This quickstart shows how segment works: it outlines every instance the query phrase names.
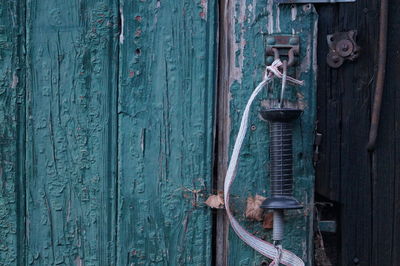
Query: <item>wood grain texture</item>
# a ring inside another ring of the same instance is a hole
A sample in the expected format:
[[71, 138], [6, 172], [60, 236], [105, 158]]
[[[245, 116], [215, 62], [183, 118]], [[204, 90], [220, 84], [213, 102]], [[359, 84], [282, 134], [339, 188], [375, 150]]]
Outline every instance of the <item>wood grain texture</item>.
[[24, 87], [24, 56], [23, 52], [24, 42], [24, 29], [21, 20], [23, 20], [24, 9], [24, 5], [17, 1], [2, 1], [0, 4], [0, 181], [0, 265], [22, 265], [24, 262], [24, 240], [25, 230], [24, 221], [25, 215], [24, 184], [23, 180], [24, 156], [23, 144], [24, 130], [24, 102], [25, 98]]
[[118, 202], [118, 265], [211, 265], [211, 212], [203, 203], [212, 186], [212, 158], [214, 113], [216, 38], [216, 1], [192, 0], [170, 1], [121, 1], [120, 66], [119, 84], [118, 167], [119, 171]]
[[[225, 148], [230, 151], [237, 133], [242, 112], [253, 89], [261, 80], [265, 65], [265, 37], [269, 34], [279, 33], [300, 35], [301, 41], [301, 50], [300, 61], [297, 71], [297, 77], [305, 81], [305, 86], [297, 88], [291, 86], [288, 93], [293, 102], [299, 99], [298, 105], [305, 110], [299, 122], [295, 125], [294, 136], [294, 163], [295, 195], [305, 206], [304, 210], [287, 212], [284, 246], [304, 259], [308, 266], [312, 261], [312, 238], [314, 169], [311, 162], [316, 102], [316, 82], [315, 78], [316, 70], [316, 46], [317, 15], [312, 5], [300, 5], [296, 6], [286, 5], [276, 6], [272, 1], [228, 0], [221, 3], [224, 7], [223, 19], [220, 35], [227, 35], [227, 46], [224, 57], [226, 61], [220, 63], [220, 70], [228, 78], [219, 83], [219, 90], [228, 90], [226, 112], [225, 125], [218, 127], [223, 130], [226, 126], [229, 130], [229, 141]], [[272, 97], [265, 92], [255, 102], [249, 120], [253, 130], [249, 131], [242, 149], [238, 169], [237, 178], [233, 186], [231, 198], [233, 211], [242, 224], [251, 232], [265, 239], [271, 239], [270, 232], [263, 229], [260, 223], [246, 221], [244, 216], [246, 197], [257, 194], [268, 195], [268, 130], [267, 123], [260, 120], [258, 113], [260, 106], [270, 104], [264, 99]], [[226, 256], [228, 265], [259, 265], [267, 260], [244, 244], [231, 230], [229, 236], [229, 243]], [[280, 82], [274, 82], [273, 86], [276, 90]], [[225, 177], [220, 175], [220, 179]]]
[[377, 149], [372, 158], [372, 177], [373, 183], [372, 200], [372, 226], [373, 230], [372, 237], [372, 261], [367, 263], [374, 265], [376, 264], [387, 265], [398, 265], [400, 261], [400, 233], [399, 229], [400, 223], [399, 209], [400, 177], [400, 149], [400, 114], [399, 116], [400, 96], [399, 90], [400, 82], [400, 50], [398, 45], [400, 41], [400, 37], [397, 33], [400, 25], [400, 2], [396, 1], [390, 1], [388, 35], [388, 44], [386, 83], [383, 99], [383, 106], [381, 116], [381, 122], [379, 130], [379, 140]]
[[118, 9], [115, 1], [27, 1], [27, 65], [28, 71], [27, 82], [27, 144], [26, 174], [27, 184], [26, 194], [27, 200], [27, 263], [37, 265], [113, 265], [115, 260], [116, 221], [116, 131], [117, 75], [118, 55], [117, 51]]
[[[329, 6], [321, 5], [318, 9], [320, 14], [318, 62], [319, 66], [318, 105], [318, 129], [323, 135], [320, 161], [317, 168], [316, 192], [338, 203], [340, 210], [337, 250], [339, 255], [338, 264], [343, 265], [355, 264], [360, 265], [397, 265], [399, 261], [399, 230], [398, 200], [399, 186], [398, 129], [399, 119], [398, 115], [399, 97], [397, 92], [400, 82], [397, 74], [399, 69], [398, 28], [400, 3], [390, 0], [388, 56], [386, 82], [377, 147], [373, 154], [368, 154], [366, 147], [370, 125], [370, 119], [376, 73], [380, 0], [366, 0], [351, 4], [342, 4]], [[363, 48], [360, 57], [353, 63], [348, 62], [335, 71], [326, 65], [325, 57], [327, 53], [326, 35], [338, 31], [347, 31], [358, 30], [357, 43]]]
[[[319, 59], [318, 117], [319, 123], [318, 129], [324, 134], [321, 160], [318, 165], [316, 188], [318, 193], [333, 201], [337, 201], [341, 207], [340, 212], [339, 241], [337, 248], [339, 256], [337, 264], [344, 265], [356, 264], [361, 265], [397, 265], [399, 261], [400, 240], [399, 223], [399, 176], [399, 108], [400, 100], [398, 90], [400, 82], [398, 73], [400, 60], [398, 46], [399, 38], [397, 33], [400, 22], [399, 14], [400, 4], [396, 1], [390, 1], [388, 37], [388, 56], [386, 82], [383, 98], [382, 112], [376, 151], [369, 155], [366, 149], [376, 72], [378, 39], [379, 1], [372, 0], [368, 1], [358, 1], [354, 4], [342, 4], [334, 6], [320, 6], [318, 10], [320, 14]], [[324, 57], [326, 53], [326, 34], [336, 31], [345, 31], [352, 29], [358, 30], [357, 42], [363, 48], [360, 57], [353, 63], [347, 63], [337, 70], [332, 70], [326, 66]]]

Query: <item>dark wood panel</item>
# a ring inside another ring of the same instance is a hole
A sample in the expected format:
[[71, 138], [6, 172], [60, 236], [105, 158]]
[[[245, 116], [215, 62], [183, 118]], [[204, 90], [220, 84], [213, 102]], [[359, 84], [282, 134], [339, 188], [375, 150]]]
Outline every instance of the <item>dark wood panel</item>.
[[[320, 16], [318, 61], [319, 65], [318, 80], [318, 129], [323, 135], [320, 160], [317, 165], [316, 192], [329, 199], [337, 202], [340, 207], [339, 230], [339, 240], [337, 244], [340, 265], [396, 265], [399, 261], [398, 254], [400, 250], [399, 239], [399, 195], [399, 118], [398, 114], [400, 101], [398, 91], [400, 85], [399, 62], [398, 35], [400, 2], [390, 1], [387, 80], [385, 88], [377, 148], [374, 153], [368, 153], [366, 149], [375, 81], [377, 54], [378, 31], [380, 0], [359, 0], [354, 4], [326, 5], [317, 6]], [[327, 52], [326, 35], [338, 31], [347, 31], [353, 29], [358, 31], [357, 43], [362, 47], [361, 57], [352, 63], [347, 63], [337, 70], [327, 67], [325, 60]]]
[[398, 194], [399, 192], [398, 187], [400, 178], [399, 171], [399, 164], [400, 160], [398, 147], [400, 142], [398, 125], [400, 122], [399, 108], [400, 104], [400, 100], [398, 91], [400, 86], [400, 51], [399, 47], [400, 39], [398, 32], [400, 24], [400, 3], [397, 1], [390, 1], [388, 36], [388, 57], [385, 89], [383, 97], [383, 105], [378, 140], [378, 145], [376, 151], [372, 156], [373, 210], [372, 208], [373, 231], [372, 241], [373, 245], [373, 258], [372, 265], [398, 265], [400, 262], [398, 254], [400, 253], [399, 232], [397, 228], [400, 226], [398, 218], [399, 198]]

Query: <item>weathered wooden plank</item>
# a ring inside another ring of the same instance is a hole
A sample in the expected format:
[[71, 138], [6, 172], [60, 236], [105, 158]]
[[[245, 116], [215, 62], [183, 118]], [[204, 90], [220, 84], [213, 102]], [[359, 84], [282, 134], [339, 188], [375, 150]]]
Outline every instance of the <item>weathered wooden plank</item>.
[[118, 224], [118, 265], [209, 265], [211, 261], [211, 211], [202, 203], [212, 185], [212, 156], [214, 112], [216, 39], [216, 2], [204, 0], [192, 1], [186, 0], [170, 1], [121, 1], [122, 32], [120, 36], [119, 115], [119, 134], [118, 145], [119, 149]]
[[[265, 51], [264, 46], [265, 34], [279, 33], [300, 35], [301, 41], [301, 53], [298, 71], [298, 78], [305, 80], [305, 86], [301, 88], [291, 88], [293, 95], [297, 91], [304, 108], [304, 113], [294, 132], [294, 160], [295, 164], [294, 168], [296, 195], [305, 205], [305, 210], [288, 212], [286, 224], [284, 247], [290, 249], [305, 260], [308, 265], [312, 262], [312, 241], [313, 197], [314, 170], [311, 163], [316, 101], [315, 62], [316, 26], [317, 16], [312, 5], [285, 5], [277, 6], [271, 1], [253, 1], [238, 0], [234, 1], [221, 1], [225, 7], [223, 16], [225, 25], [220, 28], [226, 31], [219, 33], [228, 35], [228, 45], [225, 57], [227, 61], [221, 62], [219, 68], [223, 73], [227, 72], [228, 81], [219, 83], [219, 90], [229, 90], [229, 100], [225, 109], [227, 111], [225, 121], [226, 125], [219, 127], [223, 130], [229, 128], [229, 143], [231, 148], [238, 130], [241, 114], [253, 89], [261, 80], [263, 71], [265, 67]], [[237, 177], [232, 191], [233, 203], [231, 207], [240, 221], [252, 232], [259, 236], [270, 239], [270, 234], [262, 228], [260, 223], [248, 222], [244, 217], [246, 198], [254, 194], [267, 195], [268, 132], [266, 123], [260, 120], [258, 113], [261, 104], [269, 104], [261, 99], [268, 97], [265, 92], [256, 102], [250, 118], [253, 130], [249, 131], [246, 141], [242, 150]], [[229, 236], [228, 265], [258, 265], [266, 260], [248, 247], [231, 232]], [[225, 149], [230, 150], [227, 144]]]
[[[339, 69], [337, 84], [342, 97], [341, 120], [341, 171], [342, 177], [340, 191], [343, 196], [341, 202], [343, 207], [341, 213], [341, 223], [346, 225], [340, 228], [342, 233], [341, 242], [341, 264], [348, 265], [358, 261], [362, 265], [367, 265], [371, 260], [372, 239], [369, 233], [372, 228], [372, 220], [368, 218], [371, 214], [371, 207], [372, 194], [367, 192], [372, 192], [370, 175], [371, 167], [368, 163], [370, 158], [366, 148], [366, 143], [370, 126], [369, 103], [371, 95], [370, 90], [373, 68], [370, 58], [374, 55], [374, 48], [369, 45], [374, 43], [377, 35], [373, 33], [376, 19], [373, 15], [367, 16], [360, 11], [364, 8], [376, 10], [376, 4], [371, 1], [366, 1], [348, 6], [340, 6], [339, 25], [341, 30], [356, 29], [359, 33], [356, 40], [363, 49], [363, 56], [359, 58], [355, 64], [348, 63]], [[368, 30], [372, 33], [367, 34]]]
[[316, 169], [316, 181], [315, 188], [318, 193], [332, 200], [338, 200], [340, 188], [340, 179], [335, 177], [340, 176], [341, 165], [340, 156], [340, 149], [341, 133], [340, 135], [341, 125], [341, 91], [339, 90], [337, 82], [338, 72], [329, 67], [326, 62], [326, 57], [329, 50], [327, 42], [327, 35], [337, 31], [338, 11], [338, 5], [324, 5], [316, 7], [319, 15], [318, 32], [318, 47], [317, 52], [318, 70], [317, 109], [318, 131], [323, 134], [322, 141], [320, 148], [320, 154]]
[[2, 1], [0, 4], [0, 177], [1, 181], [0, 186], [0, 265], [24, 265], [25, 210], [24, 189], [23, 175], [24, 161], [23, 139], [24, 135], [24, 70], [22, 69], [24, 62], [23, 50], [24, 44], [24, 3], [21, 1]]
[[[216, 118], [216, 131], [215, 148], [216, 160], [214, 165], [216, 177], [214, 181], [214, 187], [218, 191], [224, 191], [224, 180], [227, 169], [229, 157], [229, 138], [230, 130], [229, 107], [230, 93], [229, 89], [230, 71], [230, 55], [233, 43], [230, 34], [231, 30], [230, 17], [228, 16], [232, 2], [223, 0], [219, 2], [218, 47], [218, 76], [217, 85]], [[229, 221], [225, 209], [216, 210], [215, 216], [214, 231], [215, 242], [213, 243], [215, 251], [214, 255], [215, 265], [227, 265], [227, 261], [229, 238]]]
[[[341, 207], [339, 223], [340, 241], [338, 248], [339, 260], [342, 265], [348, 265], [356, 263], [363, 265], [373, 265], [373, 222], [377, 217], [370, 218], [373, 213], [374, 198], [380, 197], [373, 178], [371, 159], [366, 149], [370, 124], [371, 97], [374, 85], [374, 77], [376, 68], [377, 26], [379, 10], [379, 1], [370, 0], [349, 4], [338, 4], [330, 7], [322, 5], [318, 9], [320, 16], [319, 56], [318, 61], [319, 66], [318, 105], [319, 112], [318, 116], [319, 124], [318, 130], [323, 134], [324, 138], [321, 149], [322, 156], [317, 171], [317, 192], [331, 199], [339, 202]], [[362, 48], [361, 56], [353, 63], [347, 62], [337, 70], [326, 67], [326, 34], [338, 31], [347, 31], [350, 30], [358, 30], [357, 42]]]
[[[395, 118], [393, 128], [389, 129], [394, 131], [394, 141], [388, 146], [394, 149], [394, 157], [392, 157], [390, 161], [395, 166], [394, 175], [393, 199], [392, 200], [393, 220], [391, 224], [393, 229], [391, 237], [392, 239], [392, 263], [394, 264], [400, 261], [400, 184], [400, 114], [400, 93], [399, 89], [400, 83], [400, 75], [398, 75], [400, 68], [400, 49], [398, 45], [400, 39], [397, 33], [400, 26], [400, 3], [393, 4], [391, 0], [391, 7], [389, 11], [389, 26], [388, 31], [389, 35], [388, 42], [388, 60], [387, 79], [388, 77], [387, 89], [393, 90], [395, 99], [394, 112]], [[388, 221], [386, 226], [390, 226]], [[384, 216], [382, 220], [386, 220]]]
[[398, 45], [400, 39], [397, 33], [400, 25], [400, 17], [398, 16], [400, 9], [400, 3], [391, 1], [389, 13], [388, 40], [387, 46], [388, 48], [386, 81], [383, 97], [383, 103], [377, 148], [372, 157], [373, 199], [372, 220], [373, 224], [372, 239], [372, 248], [373, 248], [371, 265], [397, 265], [400, 261], [398, 255], [400, 251], [399, 233], [398, 228], [400, 224], [398, 215], [399, 201], [399, 151], [398, 147], [400, 142], [398, 125], [400, 121], [399, 111], [400, 99], [398, 93], [398, 89], [400, 85], [400, 76], [398, 75], [400, 67], [400, 55]]
[[27, 1], [27, 61], [28, 65], [27, 104], [27, 157], [26, 161], [27, 173], [27, 263], [39, 265], [114, 265], [116, 232], [115, 227], [116, 211], [115, 207], [116, 197], [116, 117], [118, 25], [118, 9], [115, 1]]

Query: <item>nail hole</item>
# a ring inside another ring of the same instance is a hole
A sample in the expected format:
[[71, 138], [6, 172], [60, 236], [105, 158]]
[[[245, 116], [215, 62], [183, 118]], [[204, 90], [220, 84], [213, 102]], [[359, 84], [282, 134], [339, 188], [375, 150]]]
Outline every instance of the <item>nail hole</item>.
[[136, 54], [139, 55], [141, 54], [141, 51], [138, 47], [135, 51]]

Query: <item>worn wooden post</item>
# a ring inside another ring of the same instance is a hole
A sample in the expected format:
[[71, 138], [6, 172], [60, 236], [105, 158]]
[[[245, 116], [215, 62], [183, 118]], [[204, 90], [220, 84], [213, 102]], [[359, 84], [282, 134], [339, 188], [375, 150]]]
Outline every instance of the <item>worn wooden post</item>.
[[212, 187], [212, 171], [215, 79], [216, 69], [216, 1], [169, 0], [167, 1], [121, 1], [121, 16], [119, 92], [118, 162], [119, 174], [118, 203], [118, 265], [210, 265], [212, 248], [211, 241], [212, 228], [211, 211], [203, 203]]
[[[226, 99], [220, 99], [219, 116], [222, 117], [219, 127], [219, 136], [227, 138], [220, 149], [228, 151], [220, 154], [219, 162], [226, 162], [235, 137], [237, 133], [241, 115], [247, 100], [253, 89], [260, 82], [265, 65], [265, 39], [268, 34], [295, 34], [300, 36], [300, 59], [297, 69], [297, 78], [304, 80], [306, 85], [297, 88], [291, 87], [293, 104], [305, 111], [295, 127], [293, 140], [295, 195], [304, 205], [305, 209], [289, 212], [286, 218], [284, 247], [294, 252], [310, 265], [312, 261], [314, 172], [312, 164], [312, 152], [314, 127], [316, 107], [316, 51], [317, 15], [312, 5], [275, 5], [272, 0], [264, 1], [237, 0], [235, 1], [222, 1], [221, 28], [221, 44], [226, 45], [226, 49], [221, 49], [220, 62], [219, 94]], [[264, 93], [255, 104], [249, 122], [252, 126], [249, 132], [244, 145], [238, 168], [237, 179], [234, 184], [231, 198], [233, 202], [231, 207], [235, 212], [237, 217], [250, 231], [259, 236], [271, 239], [270, 233], [263, 228], [261, 223], [247, 221], [244, 216], [246, 197], [257, 194], [266, 196], [268, 183], [266, 179], [268, 164], [268, 140], [266, 123], [260, 120], [258, 113], [261, 105], [268, 106], [269, 102], [264, 100], [268, 94]], [[248, 247], [231, 232], [226, 234], [227, 223], [220, 212], [218, 220], [219, 233], [217, 239], [217, 265], [258, 265], [267, 260]], [[223, 185], [224, 171], [220, 171], [219, 180], [221, 190]], [[278, 86], [279, 81], [273, 86]], [[226, 135], [227, 130], [231, 135]]]

